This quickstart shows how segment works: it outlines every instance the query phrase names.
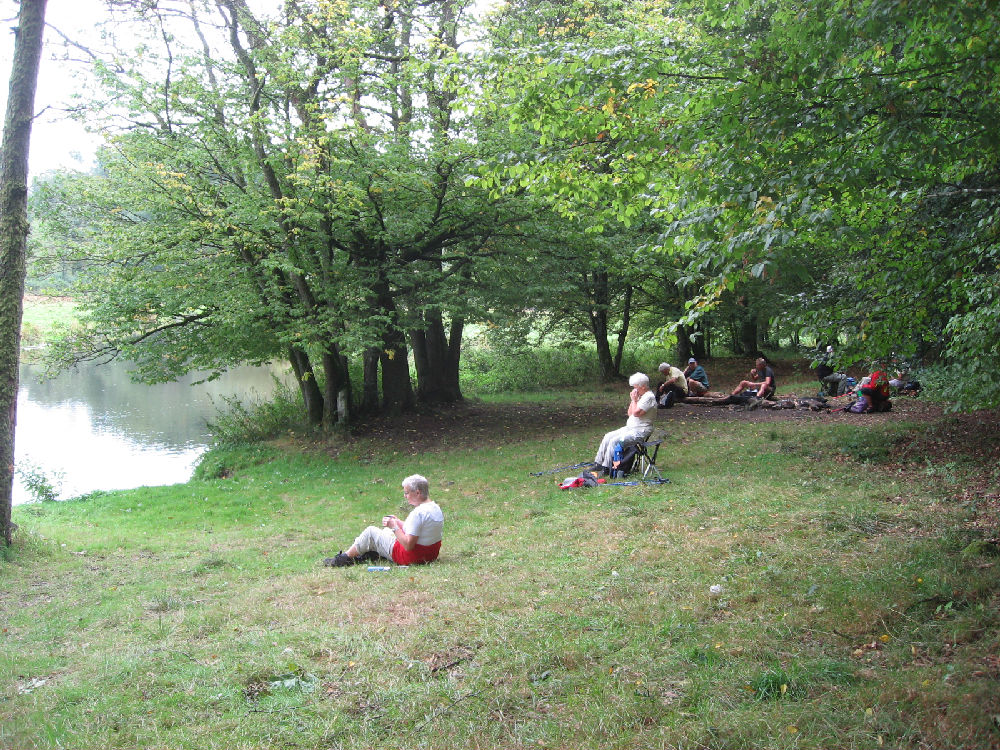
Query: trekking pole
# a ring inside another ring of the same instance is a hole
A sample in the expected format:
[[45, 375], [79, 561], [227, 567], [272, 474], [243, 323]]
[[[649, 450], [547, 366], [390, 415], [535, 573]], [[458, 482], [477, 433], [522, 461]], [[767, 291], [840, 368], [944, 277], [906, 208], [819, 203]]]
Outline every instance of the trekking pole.
[[634, 480], [623, 482], [604, 482], [601, 486], [636, 486], [642, 484], [650, 484], [657, 485], [670, 483], [669, 478], [650, 479]]
[[572, 465], [557, 467], [550, 470], [539, 472], [533, 472], [529, 473], [529, 476], [541, 476], [569, 470], [573, 470], [593, 465], [593, 462], [583, 462]]

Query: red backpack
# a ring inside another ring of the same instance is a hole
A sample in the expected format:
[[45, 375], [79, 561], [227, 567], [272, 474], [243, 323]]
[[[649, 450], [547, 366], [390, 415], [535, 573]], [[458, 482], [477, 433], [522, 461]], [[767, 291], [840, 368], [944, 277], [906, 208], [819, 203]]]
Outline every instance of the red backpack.
[[887, 373], [881, 370], [878, 370], [871, 373], [870, 378], [869, 388], [877, 393], [882, 399], [888, 399], [890, 395], [889, 379]]

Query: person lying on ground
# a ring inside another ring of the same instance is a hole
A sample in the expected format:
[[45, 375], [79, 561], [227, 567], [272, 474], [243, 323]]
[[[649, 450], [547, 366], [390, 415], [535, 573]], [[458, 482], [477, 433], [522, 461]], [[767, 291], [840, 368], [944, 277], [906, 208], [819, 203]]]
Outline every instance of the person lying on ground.
[[645, 440], [652, 432], [657, 405], [656, 399], [649, 387], [649, 379], [645, 374], [635, 373], [629, 379], [629, 384], [632, 388], [627, 412], [628, 416], [625, 426], [605, 434], [601, 442], [594, 460], [596, 471], [610, 474], [611, 469], [615, 468], [614, 453], [616, 444], [620, 443], [622, 447]]
[[665, 362], [660, 364], [658, 368], [659, 372], [665, 376], [666, 380], [657, 387], [656, 402], [660, 408], [669, 408], [678, 400], [686, 398], [688, 394], [688, 383], [683, 371]]
[[692, 395], [703, 395], [709, 391], [709, 380], [705, 370], [693, 357], [688, 360], [688, 364], [684, 371], [687, 381], [688, 392]]
[[414, 508], [403, 521], [393, 514], [382, 518], [382, 528], [368, 526], [356, 539], [346, 553], [341, 551], [334, 557], [324, 559], [324, 565], [334, 567], [350, 566], [362, 561], [376, 561], [383, 558], [399, 565], [410, 565], [432, 562], [438, 557], [443, 537], [443, 513], [437, 503], [429, 499], [429, 484], [426, 478], [415, 474], [404, 479], [402, 483], [404, 498]]
[[751, 380], [743, 380], [730, 394], [734, 396], [745, 391], [753, 391], [757, 398], [763, 399], [773, 395], [776, 390], [776, 382], [773, 370], [767, 363], [766, 359], [762, 357], [756, 360], [755, 367], [751, 372]]

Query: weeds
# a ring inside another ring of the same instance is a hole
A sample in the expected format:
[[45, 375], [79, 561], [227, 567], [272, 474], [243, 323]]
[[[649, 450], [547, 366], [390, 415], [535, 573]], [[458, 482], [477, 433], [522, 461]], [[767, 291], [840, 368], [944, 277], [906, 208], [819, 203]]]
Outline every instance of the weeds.
[[275, 388], [271, 396], [266, 399], [255, 397], [246, 402], [236, 397], [226, 397], [222, 399], [224, 406], [219, 409], [216, 417], [208, 426], [214, 442], [220, 446], [231, 446], [258, 443], [283, 434], [310, 431], [303, 421], [303, 407], [300, 394], [274, 377]]
[[46, 472], [37, 465], [29, 461], [22, 461], [17, 464], [16, 472], [25, 488], [36, 502], [52, 502], [58, 500], [64, 476], [62, 472]]

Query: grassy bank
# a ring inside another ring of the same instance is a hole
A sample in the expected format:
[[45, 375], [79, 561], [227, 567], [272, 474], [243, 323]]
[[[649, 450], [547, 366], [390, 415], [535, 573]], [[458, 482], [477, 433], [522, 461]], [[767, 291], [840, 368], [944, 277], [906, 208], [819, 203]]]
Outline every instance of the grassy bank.
[[[908, 472], [889, 464], [893, 443], [925, 428], [910, 424], [691, 422], [679, 408], [661, 425], [671, 432], [659, 461], [671, 484], [559, 491], [557, 484], [569, 471], [534, 478], [528, 473], [589, 457], [603, 428], [584, 429], [539, 440], [498, 442], [416, 456], [394, 447], [349, 446], [332, 459], [324, 450], [249, 448], [214, 457], [213, 467], [228, 478], [15, 508], [19, 542], [0, 566], [3, 647], [0, 651], [0, 748], [253, 748], [490, 747], [753, 748], [992, 747], [1000, 743], [998, 568], [972, 521], [976, 505], [954, 499], [966, 466], [953, 455], [946, 464], [911, 454]], [[383, 573], [320, 567], [320, 559], [346, 547], [363, 525], [403, 509], [399, 480], [413, 472], [425, 473], [446, 515], [446, 544], [438, 564]]]
[[47, 337], [57, 330], [72, 325], [75, 321], [76, 304], [68, 298], [51, 296], [27, 295], [23, 301], [22, 336], [22, 347], [27, 355], [33, 349], [43, 346]]

